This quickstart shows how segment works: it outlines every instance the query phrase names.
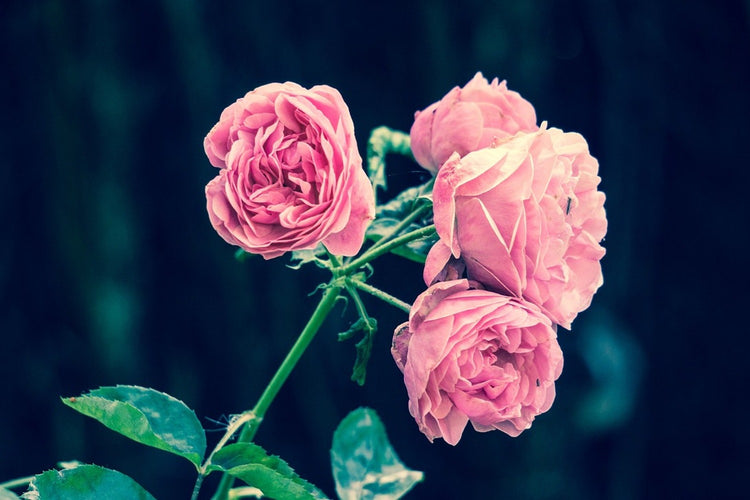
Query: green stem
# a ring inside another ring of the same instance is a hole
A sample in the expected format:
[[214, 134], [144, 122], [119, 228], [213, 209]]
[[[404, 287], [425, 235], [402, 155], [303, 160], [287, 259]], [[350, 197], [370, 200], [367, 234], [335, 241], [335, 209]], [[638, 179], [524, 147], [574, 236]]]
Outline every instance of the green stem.
[[194, 485], [194, 488], [191, 496], [191, 500], [197, 500], [205, 475], [204, 473], [200, 473], [198, 476]]
[[207, 474], [207, 470], [211, 463], [213, 457], [232, 437], [242, 426], [249, 422], [255, 421], [257, 416], [251, 411], [247, 411], [239, 415], [233, 417], [230, 421], [224, 435], [219, 441], [199, 470], [199, 474], [196, 480], [191, 498], [191, 500], [197, 500], [203, 481]]
[[35, 476], [29, 476], [27, 477], [20, 478], [1, 483], [0, 482], [0, 487], [8, 490], [26, 486], [33, 480]]
[[347, 275], [363, 266], [363, 265], [393, 249], [415, 240], [427, 237], [433, 235], [436, 230], [434, 224], [412, 231], [395, 238], [384, 244], [376, 248], [370, 249], [361, 256], [353, 261], [335, 270], [338, 277]]
[[374, 331], [370, 321], [370, 318], [367, 313], [365, 307], [357, 290], [356, 280], [352, 280], [347, 277], [343, 280], [345, 280], [345, 286], [347, 291], [352, 298], [354, 302], [358, 313], [366, 325], [366, 329], [371, 333]]
[[339, 268], [341, 266], [341, 262], [337, 256], [329, 252], [326, 247], [326, 252], [333, 267], [333, 269]]
[[[319, 303], [302, 332], [258, 401], [253, 411], [258, 423], [252, 426], [256, 430], [268, 408], [302, 355], [322, 325], [326, 317], [333, 307], [340, 292], [340, 287], [330, 286], [325, 291]], [[241, 442], [249, 441], [240, 437]], [[247, 425], [241, 435], [248, 429]]]
[[[318, 305], [300, 335], [268, 384], [252, 411], [253, 418], [243, 428], [237, 442], [250, 442], [254, 437], [267, 410], [308, 346], [322, 325], [325, 319], [334, 306], [337, 298], [340, 293], [341, 287], [330, 284], [324, 293]], [[211, 499], [215, 500], [225, 500], [233, 483], [233, 478], [225, 473], [222, 478], [216, 493]]]
[[399, 234], [404, 229], [427, 210], [431, 208], [429, 204], [423, 205], [412, 212], [397, 225], [393, 229], [393, 230], [377, 241], [368, 249], [368, 252], [386, 243]]
[[[355, 287], [393, 306], [402, 310], [407, 313], [409, 313], [411, 309], [411, 305], [373, 286], [361, 281], [354, 279], [346, 279], [347, 285], [347, 290], [349, 290], [349, 286]], [[358, 298], [358, 294], [355, 299], [355, 305]]]

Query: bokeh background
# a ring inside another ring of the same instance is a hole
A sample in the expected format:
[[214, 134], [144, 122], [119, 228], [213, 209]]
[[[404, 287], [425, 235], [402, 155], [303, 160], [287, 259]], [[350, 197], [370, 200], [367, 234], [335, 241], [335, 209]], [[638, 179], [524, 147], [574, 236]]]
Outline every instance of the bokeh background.
[[[606, 282], [592, 304], [560, 338], [567, 359], [554, 407], [519, 438], [467, 429], [458, 447], [426, 441], [407, 412], [405, 388], [389, 354], [390, 332], [405, 316], [370, 299], [366, 303], [381, 325], [364, 388], [348, 381], [355, 347], [335, 340], [353, 316], [334, 313], [271, 408], [256, 440], [330, 495], [335, 494], [327, 459], [332, 430], [349, 411], [363, 404], [377, 409], [402, 460], [427, 475], [407, 498], [536, 499], [734, 498], [743, 495], [749, 470], [747, 288], [750, 79], [750, 1], [614, 0], [349, 2], [161, 0], [13, 0], [0, 5], [0, 214], [4, 214], [0, 255], [0, 481], [40, 472], [72, 458], [117, 469], [134, 477], [159, 499], [188, 499], [194, 478], [191, 465], [177, 457], [132, 443], [62, 405], [59, 399], [103, 385], [138, 384], [169, 392], [194, 408], [215, 442], [228, 415], [250, 408], [314, 307], [308, 295], [326, 275], [318, 270], [290, 271], [286, 259], [239, 261], [207, 223], [203, 187], [216, 174], [202, 152], [202, 140], [224, 107], [249, 90], [267, 82], [292, 80], [306, 86], [323, 83], [338, 87], [350, 107], [362, 151], [370, 130], [381, 124], [408, 131], [414, 114], [478, 72], [501, 78], [535, 105], [539, 119], [565, 130], [582, 132], [600, 163], [610, 225], [603, 264]], [[373, 283], [408, 301], [422, 291], [420, 267], [392, 257], [378, 261]], [[394, 158], [389, 171], [390, 193], [424, 179], [416, 165]]]

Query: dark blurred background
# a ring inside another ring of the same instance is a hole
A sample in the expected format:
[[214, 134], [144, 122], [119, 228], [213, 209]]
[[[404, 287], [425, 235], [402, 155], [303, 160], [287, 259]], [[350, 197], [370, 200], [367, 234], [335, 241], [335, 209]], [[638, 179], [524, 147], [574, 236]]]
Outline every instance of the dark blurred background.
[[[371, 299], [366, 303], [381, 324], [365, 388], [348, 381], [355, 347], [334, 339], [353, 317], [334, 313], [273, 405], [256, 440], [270, 451], [285, 458], [302, 476], [334, 495], [327, 454], [333, 429], [349, 411], [363, 404], [377, 409], [402, 460], [427, 475], [407, 498], [540, 499], [733, 498], [746, 491], [742, 475], [750, 472], [750, 431], [747, 424], [747, 282], [749, 147], [750, 1], [629, 0], [300, 2], [176, 0], [29, 0], [4, 2], [0, 8], [0, 165], [0, 213], [5, 213], [0, 266], [0, 482], [55, 467], [56, 461], [76, 459], [117, 469], [134, 477], [159, 499], [188, 499], [194, 478], [192, 466], [177, 457], [132, 443], [64, 406], [59, 399], [103, 385], [138, 384], [166, 391], [188, 403], [208, 428], [221, 429], [221, 420], [252, 406], [315, 305], [308, 295], [326, 275], [318, 270], [290, 271], [286, 259], [235, 261], [232, 249], [212, 231], [205, 212], [204, 185], [217, 173], [204, 156], [201, 141], [224, 107], [251, 89], [267, 82], [293, 80], [305, 86], [323, 83], [338, 87], [351, 109], [362, 153], [370, 129], [381, 124], [408, 131], [414, 114], [481, 71], [489, 78], [498, 76], [535, 105], [538, 118], [564, 130], [582, 132], [600, 163], [610, 227], [606, 240], [605, 283], [592, 304], [560, 338], [566, 358], [555, 406], [518, 439], [467, 430], [457, 447], [426, 441], [407, 412], [405, 388], [389, 354], [390, 332], [406, 316]], [[378, 261], [373, 283], [410, 302], [422, 289], [420, 267], [392, 257]], [[395, 158], [389, 171], [391, 193], [425, 178], [413, 164]]]

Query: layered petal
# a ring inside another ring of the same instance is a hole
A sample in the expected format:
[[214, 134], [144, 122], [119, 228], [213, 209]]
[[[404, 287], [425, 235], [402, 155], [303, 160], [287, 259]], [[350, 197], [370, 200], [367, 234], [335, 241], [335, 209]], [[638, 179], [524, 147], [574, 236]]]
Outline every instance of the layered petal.
[[367, 225], [374, 217], [374, 199], [372, 187], [363, 169], [354, 134], [354, 127], [347, 107], [337, 90], [327, 86], [316, 86], [308, 90], [292, 82], [267, 84], [248, 93], [224, 110], [218, 123], [213, 127], [204, 140], [204, 148], [211, 164], [221, 169], [220, 173], [206, 188], [207, 208], [212, 225], [227, 242], [269, 259], [293, 250], [310, 249], [322, 242], [333, 253], [339, 255], [355, 255], [361, 247]]
[[481, 432], [498, 429], [514, 437], [529, 427], [536, 416], [549, 409], [554, 398], [554, 382], [561, 374], [563, 359], [556, 337], [555, 327], [539, 308], [525, 301], [482, 289], [476, 283], [463, 279], [440, 282], [430, 287], [414, 301], [409, 321], [396, 329], [391, 351], [398, 367], [403, 373], [409, 399], [408, 408], [421, 430], [431, 441], [438, 437], [453, 445], [457, 444], [467, 423], [471, 422], [474, 428]]
[[497, 77], [490, 83], [478, 72], [463, 88], [455, 87], [439, 101], [416, 113], [415, 120], [410, 132], [412, 151], [417, 162], [426, 169], [434, 173], [456, 152], [460, 158], [470, 152], [485, 148], [498, 141], [514, 135], [520, 131], [530, 132], [537, 129], [536, 116], [533, 106], [516, 92], [508, 90], [505, 80], [499, 83]]
[[589, 153], [585, 140], [578, 134], [548, 128], [544, 125], [536, 132], [518, 134], [492, 146], [460, 156], [456, 153], [444, 164], [436, 176], [433, 194], [435, 223], [440, 241], [429, 255], [424, 276], [427, 286], [441, 277], [457, 277], [444, 269], [451, 258], [445, 255], [445, 248], [465, 265], [466, 276], [493, 291], [527, 300], [539, 306], [555, 323], [568, 328], [578, 313], [588, 307], [595, 292], [603, 283], [600, 261], [606, 251], [600, 244], [606, 232], [605, 195], [599, 191], [598, 163]]

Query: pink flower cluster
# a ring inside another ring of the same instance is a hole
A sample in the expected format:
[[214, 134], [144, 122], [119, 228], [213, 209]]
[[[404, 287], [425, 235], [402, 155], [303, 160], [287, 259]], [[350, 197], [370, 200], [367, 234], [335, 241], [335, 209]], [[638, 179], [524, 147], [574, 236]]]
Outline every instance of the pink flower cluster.
[[[501, 430], [514, 437], [530, 427], [535, 417], [550, 408], [564, 361], [556, 336], [558, 324], [569, 329], [577, 314], [587, 308], [603, 281], [600, 263], [605, 251], [601, 244], [607, 229], [603, 192], [599, 191], [598, 165], [582, 136], [538, 124], [533, 106], [497, 79], [489, 83], [479, 72], [465, 87], [452, 89], [444, 98], [416, 114], [410, 137], [416, 162], [435, 175], [433, 194], [434, 220], [439, 239], [427, 255], [423, 276], [427, 289], [414, 301], [408, 321], [396, 329], [391, 353], [403, 375], [409, 398], [409, 410], [428, 439], [442, 438], [455, 446], [469, 421], [477, 431]], [[311, 249], [322, 243], [332, 254], [350, 256], [359, 253], [368, 226], [375, 214], [373, 189], [362, 167], [349, 110], [337, 90], [323, 85], [307, 89], [290, 82], [260, 86], [226, 108], [205, 139], [204, 147], [210, 163], [221, 170], [206, 186], [207, 208], [212, 227], [228, 242], [269, 259], [294, 250]]]
[[417, 113], [411, 132], [412, 149], [419, 164], [436, 175], [433, 193], [434, 222], [440, 239], [429, 252], [423, 275], [428, 289], [415, 300], [408, 321], [396, 329], [391, 353], [403, 374], [409, 397], [409, 411], [429, 440], [440, 437], [455, 446], [468, 422], [479, 432], [497, 429], [515, 437], [530, 426], [536, 415], [549, 410], [555, 395], [554, 383], [562, 371], [563, 358], [556, 336], [557, 324], [569, 329], [576, 315], [590, 305], [593, 295], [603, 283], [600, 262], [606, 250], [600, 245], [607, 228], [603, 193], [598, 190], [598, 166], [582, 136], [537, 124], [533, 106], [496, 79], [490, 83], [479, 73], [463, 88], [454, 88], [442, 100]]

